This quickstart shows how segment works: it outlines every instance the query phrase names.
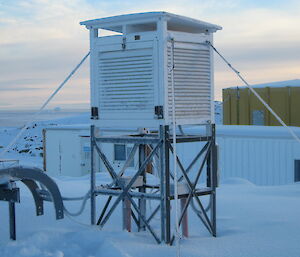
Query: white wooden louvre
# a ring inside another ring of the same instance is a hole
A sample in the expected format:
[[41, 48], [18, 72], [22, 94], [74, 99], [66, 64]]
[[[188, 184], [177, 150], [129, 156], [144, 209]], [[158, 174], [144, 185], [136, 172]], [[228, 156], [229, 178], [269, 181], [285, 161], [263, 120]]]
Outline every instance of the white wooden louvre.
[[151, 48], [147, 49], [137, 49], [122, 51], [123, 50], [116, 51], [100, 52], [98, 62], [98, 73], [99, 77], [98, 81], [99, 93], [99, 106], [101, 111], [132, 110], [153, 109], [154, 102], [153, 69], [153, 58], [152, 54], [153, 50]]
[[[200, 44], [190, 43], [182, 43], [178, 44], [174, 43], [174, 57], [173, 57], [170, 43], [168, 47], [168, 66], [172, 66], [172, 58], [174, 58], [174, 79], [175, 101], [176, 119], [210, 119], [211, 115], [211, 80], [210, 82], [211, 74], [211, 63], [209, 48]], [[169, 72], [168, 79], [168, 113], [169, 117], [172, 117], [172, 105], [171, 82], [171, 75]]]

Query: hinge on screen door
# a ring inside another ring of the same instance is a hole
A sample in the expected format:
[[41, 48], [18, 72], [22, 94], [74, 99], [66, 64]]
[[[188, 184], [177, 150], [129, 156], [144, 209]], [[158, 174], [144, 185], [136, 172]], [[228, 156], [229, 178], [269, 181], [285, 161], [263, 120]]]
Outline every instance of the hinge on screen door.
[[126, 37], [123, 37], [122, 42], [122, 50], [125, 50], [126, 48]]
[[154, 109], [155, 115], [155, 117], [158, 119], [163, 119], [164, 117], [163, 106], [155, 106], [155, 111]]
[[98, 107], [91, 107], [91, 119], [98, 120], [99, 118]]

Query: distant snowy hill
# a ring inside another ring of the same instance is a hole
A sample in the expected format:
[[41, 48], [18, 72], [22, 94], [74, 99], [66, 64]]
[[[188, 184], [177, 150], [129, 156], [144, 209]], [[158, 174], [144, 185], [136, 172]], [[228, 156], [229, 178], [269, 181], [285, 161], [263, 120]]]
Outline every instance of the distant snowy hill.
[[[49, 121], [43, 121], [33, 122], [31, 125], [20, 138], [14, 147], [6, 154], [6, 158], [15, 159], [21, 159], [21, 161], [25, 158], [30, 157], [37, 165], [41, 167], [42, 163], [43, 147], [43, 137], [42, 132], [44, 128], [48, 127], [52, 127], [64, 125], [86, 124], [90, 123], [89, 113], [84, 113], [79, 115], [71, 117], [57, 119]], [[11, 128], [0, 127], [0, 151], [2, 151], [6, 145], [8, 145], [11, 141], [18, 133], [20, 130], [20, 128]]]

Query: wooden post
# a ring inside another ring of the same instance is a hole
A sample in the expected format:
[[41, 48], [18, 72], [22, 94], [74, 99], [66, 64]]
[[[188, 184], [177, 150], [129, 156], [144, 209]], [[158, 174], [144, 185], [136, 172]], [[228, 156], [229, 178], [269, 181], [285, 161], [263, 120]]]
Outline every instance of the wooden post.
[[[182, 222], [182, 233], [184, 237], [188, 237], [188, 209], [187, 209], [183, 217]], [[187, 200], [187, 198], [181, 198], [180, 200], [181, 206], [181, 210], [182, 212], [186, 204]]]
[[131, 232], [131, 203], [130, 201], [126, 196], [123, 200], [122, 204], [123, 206], [123, 230], [128, 230], [126, 231]]

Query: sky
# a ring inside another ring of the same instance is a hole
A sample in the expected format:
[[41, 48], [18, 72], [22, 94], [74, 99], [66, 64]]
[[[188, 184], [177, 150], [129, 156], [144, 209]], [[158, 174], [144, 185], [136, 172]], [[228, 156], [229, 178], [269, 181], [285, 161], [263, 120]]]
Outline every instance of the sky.
[[[89, 50], [89, 33], [85, 27], [79, 25], [79, 21], [130, 13], [153, 11], [166, 11], [221, 25], [223, 29], [215, 33], [214, 42], [215, 46], [245, 78], [251, 84], [287, 80], [300, 78], [300, 1], [294, 0], [224, 0], [220, 1], [214, 0], [150, 0], [146, 1], [132, 0], [39, 0], [0, 0], [0, 110], [27, 109], [37, 109], [65, 78]], [[89, 62], [86, 62], [50, 104], [49, 109], [58, 106], [64, 108], [89, 108]], [[243, 84], [216, 55], [215, 58], [215, 100], [222, 100], [222, 88], [241, 85]]]

